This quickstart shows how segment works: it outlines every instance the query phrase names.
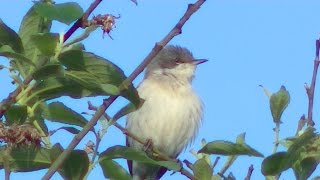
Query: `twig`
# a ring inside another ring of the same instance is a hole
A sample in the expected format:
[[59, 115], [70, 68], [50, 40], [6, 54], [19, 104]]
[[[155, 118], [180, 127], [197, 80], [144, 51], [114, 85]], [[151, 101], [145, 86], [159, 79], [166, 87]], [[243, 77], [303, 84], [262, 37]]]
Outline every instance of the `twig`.
[[213, 171], [215, 167], [218, 163], [220, 159], [220, 157], [216, 157], [216, 158], [212, 166]]
[[[125, 83], [132, 82], [144, 69], [151, 61], [170, 40], [181, 33], [181, 29], [185, 23], [191, 16], [195, 12], [196, 12], [205, 1], [206, 0], [199, 0], [194, 4], [189, 4], [186, 12], [183, 16], [171, 31], [158, 43], [154, 47], [147, 57], [143, 61], [133, 72], [125, 81]], [[95, 114], [82, 130], [80, 133], [75, 136], [67, 148], [60, 155], [52, 165], [42, 179], [49, 180], [76, 146], [77, 146], [82, 139], [93, 127], [104, 113], [109, 106], [116, 100], [118, 96], [110, 96], [108, 99], [104, 100], [103, 104], [99, 107]]]
[[276, 127], [273, 129], [275, 133], [275, 138], [274, 143], [273, 154], [277, 152], [277, 149], [279, 145], [279, 138], [280, 126], [280, 122], [276, 122], [275, 125], [276, 123]]
[[316, 40], [316, 50], [314, 64], [313, 74], [312, 76], [311, 85], [310, 87], [306, 86], [306, 90], [308, 97], [308, 102], [309, 100], [308, 107], [308, 112], [307, 125], [310, 126], [314, 126], [315, 124], [313, 120], [313, 107], [314, 93], [316, 81], [317, 73], [320, 61], [319, 60], [319, 55], [320, 43], [320, 39]]
[[101, 141], [101, 136], [100, 138], [99, 133], [97, 133], [94, 131], [93, 131], [96, 137], [96, 142], [94, 151], [92, 156], [91, 163], [94, 163], [96, 156], [97, 158], [98, 153], [98, 149]]
[[250, 180], [251, 178], [252, 173], [254, 169], [253, 165], [251, 164], [252, 165], [248, 168], [247, 177], [246, 175], [245, 180]]
[[83, 27], [83, 23], [86, 22], [89, 16], [93, 11], [102, 1], [103, 0], [95, 0], [86, 11], [83, 16], [76, 21], [69, 30], [65, 33], [64, 38], [64, 43], [67, 39], [71, 38], [70, 37], [78, 28]]
[[6, 111], [10, 106], [16, 102], [16, 98], [22, 90], [22, 86], [26, 86], [34, 79], [32, 78], [34, 77], [30, 76], [28, 77], [23, 81], [23, 85], [18, 86], [13, 92], [11, 92], [7, 98], [1, 101], [0, 106], [0, 118], [2, 118], [2, 117]]
[[185, 163], [188, 168], [192, 170], [193, 168], [193, 164], [187, 160], [186, 159], [182, 162]]

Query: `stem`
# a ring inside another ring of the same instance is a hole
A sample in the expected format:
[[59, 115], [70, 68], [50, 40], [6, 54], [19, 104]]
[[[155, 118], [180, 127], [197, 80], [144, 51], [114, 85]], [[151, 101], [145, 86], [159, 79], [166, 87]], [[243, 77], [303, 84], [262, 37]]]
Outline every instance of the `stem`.
[[82, 18], [78, 19], [66, 33], [64, 36], [64, 42], [71, 37], [71, 36], [78, 28], [83, 27], [83, 22], [87, 20], [89, 16], [93, 11], [102, 1], [103, 0], [95, 0], [86, 11], [83, 16]]
[[306, 87], [306, 91], [308, 96], [308, 116], [307, 125], [310, 126], [314, 126], [315, 124], [313, 120], [313, 107], [314, 93], [316, 81], [317, 73], [319, 65], [319, 54], [320, 44], [319, 40], [320, 39], [316, 40], [316, 50], [314, 64], [313, 74], [312, 76], [311, 85], [310, 87]]
[[220, 157], [216, 157], [216, 158], [212, 166], [212, 169], [214, 173], [214, 169], [218, 163], [220, 159]]
[[251, 178], [252, 173], [254, 169], [253, 165], [252, 165], [248, 168], [247, 177], [246, 175], [245, 180], [250, 180]]
[[279, 138], [280, 126], [280, 122], [277, 122], [276, 125], [275, 129], [274, 127], [275, 137], [274, 146], [273, 150], [273, 154], [277, 152], [277, 149], [279, 145]]
[[[189, 4], [187, 10], [183, 16], [175, 26], [160, 42], [156, 43], [152, 50], [143, 61], [131, 74], [125, 81], [128, 82], [132, 82], [144, 69], [151, 61], [170, 40], [177, 35], [181, 34], [181, 29], [185, 23], [191, 16], [195, 12], [196, 12], [205, 1], [206, 0], [199, 0], [194, 4]], [[91, 119], [81, 131], [80, 133], [75, 136], [67, 148], [63, 152], [56, 160], [49, 169], [42, 179], [49, 180], [76, 146], [77, 146], [84, 136], [95, 126], [97, 122], [104, 113], [109, 106], [116, 100], [118, 96], [111, 96], [106, 101], [105, 99], [103, 103], [98, 109], [94, 115]]]

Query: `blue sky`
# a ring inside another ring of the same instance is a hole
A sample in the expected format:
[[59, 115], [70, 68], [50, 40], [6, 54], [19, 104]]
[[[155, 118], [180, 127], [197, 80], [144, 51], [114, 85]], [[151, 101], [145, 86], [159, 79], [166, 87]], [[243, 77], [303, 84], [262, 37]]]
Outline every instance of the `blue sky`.
[[[272, 129], [274, 126], [269, 108], [268, 100], [259, 85], [263, 85], [273, 92], [277, 91], [281, 85], [285, 85], [291, 96], [291, 101], [282, 118], [280, 137], [284, 138], [295, 134], [297, 123], [301, 115], [307, 112], [307, 99], [304, 84], [311, 81], [314, 57], [315, 41], [319, 36], [320, 29], [319, 16], [320, 1], [312, 0], [305, 2], [296, 0], [270, 1], [245, 0], [241, 1], [229, 1], [209, 0], [191, 18], [183, 28], [183, 33], [169, 43], [184, 46], [190, 49], [196, 58], [206, 58], [210, 61], [198, 67], [194, 84], [194, 88], [202, 99], [205, 105], [205, 111], [204, 120], [194, 144], [183, 153], [179, 158], [195, 161], [194, 157], [188, 152], [191, 148], [198, 150], [200, 146], [200, 140], [204, 137], [207, 141], [218, 140], [227, 140], [234, 141], [238, 134], [246, 131], [246, 142], [266, 156], [271, 154], [273, 146], [274, 134]], [[136, 6], [128, 0], [119, 1], [103, 1], [93, 14], [108, 13], [116, 15], [120, 14], [121, 18], [116, 22], [116, 28], [111, 32], [112, 40], [106, 36], [102, 39], [102, 31], [97, 31], [84, 41], [87, 51], [91, 51], [112, 61], [120, 66], [128, 76], [149, 52], [155, 43], [163, 38], [184, 13], [188, 4], [195, 1], [186, 0], [168, 1], [170, 0], [154, 1], [137, 0], [140, 5]], [[32, 1], [16, 1], [2, 0], [0, 8], [0, 18], [17, 32], [22, 18], [28, 9], [32, 5]], [[262, 158], [240, 157], [229, 170], [240, 180], [246, 176], [248, 167], [253, 164], [255, 169], [251, 179], [263, 179], [260, 169]], [[116, 128], [110, 128], [101, 146], [101, 151], [112, 145], [124, 144], [124, 137]], [[0, 70], [1, 82], [0, 99], [5, 98], [14, 88], [11, 84], [6, 70]], [[68, 98], [60, 98], [63, 102], [79, 112], [87, 111], [86, 99], [81, 101]], [[17, 173], [12, 175], [12, 179], [19, 179], [27, 177], [34, 179], [40, 179], [46, 171], [40, 171], [35, 173]], [[61, 131], [52, 137], [53, 142], [60, 142], [63, 137], [62, 145], [66, 146], [72, 137]], [[319, 87], [315, 91], [314, 119], [318, 128], [319, 110]], [[59, 23], [54, 23], [53, 32], [65, 32], [69, 27]], [[107, 113], [111, 114], [124, 105], [125, 101], [121, 100], [115, 103]], [[102, 171], [97, 167], [88, 179], [102, 178]], [[283, 174], [281, 179], [292, 179], [294, 173], [290, 170]], [[164, 179], [183, 179], [182, 175], [176, 174], [171, 176], [167, 174]], [[80, 5], [86, 10], [91, 1], [79, 0]], [[82, 149], [84, 145], [89, 139], [93, 139], [92, 135], [88, 135], [77, 148]], [[101, 98], [89, 99], [96, 105], [101, 104]], [[225, 159], [221, 159], [216, 170], [220, 170]], [[0, 58], [0, 64], [7, 64], [7, 60]], [[136, 86], [141, 80], [141, 76], [133, 82]], [[52, 129], [59, 125], [51, 123]], [[4, 172], [0, 170], [0, 177], [3, 177]], [[56, 0], [57, 4], [66, 1]], [[52, 179], [61, 179], [59, 175]], [[319, 174], [319, 169], [313, 175]], [[123, 118], [120, 122], [125, 123]]]

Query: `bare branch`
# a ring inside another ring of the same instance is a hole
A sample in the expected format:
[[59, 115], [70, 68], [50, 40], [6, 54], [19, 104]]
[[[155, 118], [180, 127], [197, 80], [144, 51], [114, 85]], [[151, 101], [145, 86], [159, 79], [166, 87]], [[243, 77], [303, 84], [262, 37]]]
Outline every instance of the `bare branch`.
[[214, 169], [218, 163], [220, 159], [220, 157], [216, 157], [216, 158], [212, 166], [213, 171]]
[[84, 22], [86, 22], [89, 16], [93, 11], [102, 1], [103, 0], [95, 0], [86, 11], [83, 16], [82, 18], [78, 19], [66, 33], [64, 36], [64, 43], [67, 39], [71, 38], [70, 37], [78, 28], [83, 27]]
[[254, 169], [253, 165], [251, 164], [252, 165], [248, 168], [247, 177], [246, 175], [245, 180], [250, 180], [251, 178], [252, 173]]
[[308, 97], [308, 102], [309, 100], [308, 107], [308, 112], [307, 125], [310, 126], [314, 126], [315, 124], [313, 120], [313, 107], [314, 93], [316, 81], [317, 73], [320, 61], [319, 62], [319, 57], [320, 39], [316, 40], [316, 50], [314, 63], [313, 76], [312, 74], [311, 86], [309, 87], [306, 86], [306, 90]]
[[[181, 33], [181, 29], [185, 22], [190, 18], [192, 14], [196, 12], [205, 1], [206, 0], [199, 0], [194, 4], [189, 4], [187, 10], [183, 16], [175, 26], [161, 41], [157, 43], [147, 57], [143, 61], [125, 81], [124, 83], [132, 82], [144, 69], [151, 61], [162, 49], [171, 39]], [[117, 96], [112, 96], [105, 100], [104, 100], [102, 105], [98, 109], [94, 115], [91, 119], [82, 130], [80, 133], [75, 136], [67, 148], [63, 152], [56, 160], [49, 169], [42, 179], [49, 180], [52, 176], [57, 170], [72, 151], [79, 143], [83, 138], [96, 124], [100, 117], [104, 115], [104, 113], [109, 106], [119, 97]]]

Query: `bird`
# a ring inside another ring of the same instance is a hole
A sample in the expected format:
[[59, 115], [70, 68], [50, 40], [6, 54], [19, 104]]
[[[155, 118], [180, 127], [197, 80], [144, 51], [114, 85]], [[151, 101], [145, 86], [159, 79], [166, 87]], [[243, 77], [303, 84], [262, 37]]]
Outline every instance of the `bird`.
[[[192, 83], [197, 65], [201, 64], [207, 61], [206, 59], [195, 59], [191, 51], [184, 47], [173, 45], [166, 46], [154, 57], [146, 68], [143, 80], [137, 88], [139, 96], [144, 100], [143, 105], [137, 110], [127, 115], [126, 129], [144, 141], [151, 141], [152, 147], [156, 148], [164, 154], [172, 158], [176, 158], [194, 139], [202, 122], [203, 116], [203, 104], [202, 102], [192, 87]], [[134, 180], [146, 180], [160, 179], [167, 170], [159, 166], [132, 161], [128, 161], [129, 170]], [[141, 150], [145, 150], [144, 145], [127, 136], [127, 146]]]

